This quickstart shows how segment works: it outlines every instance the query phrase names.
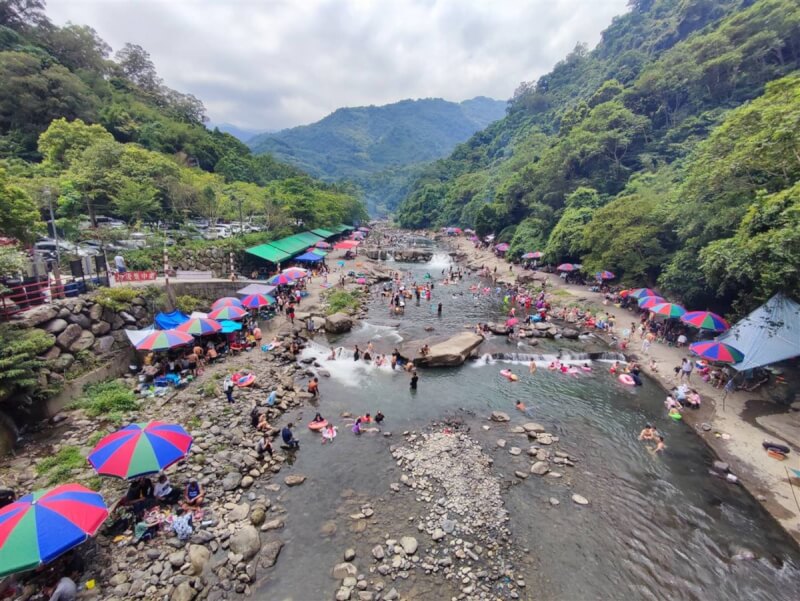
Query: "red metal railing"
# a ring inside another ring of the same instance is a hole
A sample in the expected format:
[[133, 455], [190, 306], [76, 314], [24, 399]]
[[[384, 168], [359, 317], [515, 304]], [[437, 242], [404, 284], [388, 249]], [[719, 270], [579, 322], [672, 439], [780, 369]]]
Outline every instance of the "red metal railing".
[[85, 290], [85, 285], [79, 280], [58, 284], [48, 279], [10, 286], [6, 285], [7, 293], [0, 295], [0, 320], [7, 321], [17, 314], [37, 306], [51, 303], [54, 299], [76, 296]]

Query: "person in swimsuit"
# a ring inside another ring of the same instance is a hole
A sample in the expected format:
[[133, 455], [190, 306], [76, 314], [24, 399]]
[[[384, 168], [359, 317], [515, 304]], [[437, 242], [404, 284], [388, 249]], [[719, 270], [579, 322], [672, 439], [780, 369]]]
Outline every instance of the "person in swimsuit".
[[527, 409], [525, 405], [522, 401], [519, 401], [515, 404], [515, 408], [520, 411], [525, 412]]
[[358, 361], [360, 359], [361, 353], [360, 349], [359, 349], [358, 345], [355, 345], [354, 349], [354, 353], [353, 355], [354, 361]]
[[374, 420], [377, 424], [381, 424], [382, 422], [385, 418], [384, 414], [379, 410], [376, 414]]
[[646, 424], [645, 428], [641, 431], [638, 438], [641, 442], [641, 440], [654, 440], [656, 435], [656, 430], [650, 424]]
[[319, 412], [317, 412], [312, 420], [312, 423], [319, 423], [325, 421], [325, 420], [321, 415]]
[[413, 391], [417, 389], [418, 378], [419, 380], [416, 370], [413, 370], [410, 382], [410, 387]]
[[656, 447], [650, 449], [651, 453], [655, 454], [658, 453], [662, 453], [665, 451], [666, 447], [664, 441], [664, 437], [662, 436], [658, 436], [658, 439]]

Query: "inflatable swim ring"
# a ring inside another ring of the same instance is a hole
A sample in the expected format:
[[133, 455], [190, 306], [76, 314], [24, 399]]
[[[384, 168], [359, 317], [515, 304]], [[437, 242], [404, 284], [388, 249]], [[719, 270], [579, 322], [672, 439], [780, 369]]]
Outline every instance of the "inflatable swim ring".
[[682, 420], [682, 415], [680, 414], [671, 414], [669, 415], [673, 420], [678, 421]]
[[628, 374], [621, 374], [618, 376], [618, 380], [622, 383], [626, 385], [633, 386], [635, 385], [635, 380]]
[[323, 420], [319, 422], [316, 422], [313, 421], [308, 424], [308, 428], [313, 431], [317, 431], [321, 430], [328, 425], [328, 424], [327, 420]]
[[232, 377], [233, 383], [238, 387], [247, 387], [251, 385], [255, 382], [256, 378], [255, 374], [249, 373], [244, 374], [240, 373], [235, 373]]
[[572, 374], [576, 374], [580, 372], [579, 371], [578, 368], [574, 367], [570, 367], [567, 371], [566, 373]]
[[508, 379], [508, 380], [513, 381], [518, 381], [518, 376], [510, 371], [511, 370], [503, 370], [499, 373]]
[[769, 441], [763, 441], [762, 444], [763, 448], [768, 451], [773, 450], [784, 454], [788, 454], [791, 450], [787, 446]]
[[586, 372], [591, 372], [592, 370], [592, 368], [588, 366], [581, 366], [581, 369]]
[[778, 451], [771, 449], [769, 450], [768, 451], [768, 455], [773, 458], [782, 461], [786, 459], [786, 455]]

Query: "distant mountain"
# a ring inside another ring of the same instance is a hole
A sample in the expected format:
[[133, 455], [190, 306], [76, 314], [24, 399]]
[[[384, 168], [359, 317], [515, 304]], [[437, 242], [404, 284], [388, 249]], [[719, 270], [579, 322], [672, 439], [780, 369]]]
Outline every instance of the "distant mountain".
[[260, 134], [265, 133], [264, 130], [249, 130], [227, 123], [213, 124], [209, 123], [207, 125], [210, 130], [216, 128], [220, 131], [231, 135], [243, 142], [247, 142], [254, 137]]
[[404, 100], [390, 105], [347, 108], [341, 108], [316, 123], [257, 136], [246, 142], [255, 153], [270, 153], [277, 159], [295, 165], [313, 175], [329, 181], [347, 180], [356, 183], [363, 191], [372, 214], [384, 214], [392, 210], [405, 187], [407, 173], [415, 171], [410, 167], [446, 156], [460, 143], [466, 141], [473, 134], [505, 115], [506, 102], [483, 97], [477, 97], [458, 103], [438, 99]]

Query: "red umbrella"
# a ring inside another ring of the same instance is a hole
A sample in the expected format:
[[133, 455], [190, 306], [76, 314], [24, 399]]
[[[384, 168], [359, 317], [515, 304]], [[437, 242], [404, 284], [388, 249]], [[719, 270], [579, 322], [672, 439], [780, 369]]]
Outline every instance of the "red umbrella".
[[334, 249], [341, 250], [349, 250], [356, 247], [360, 244], [358, 241], [352, 240], [344, 240], [339, 242], [334, 245]]
[[556, 270], [566, 272], [571, 272], [576, 270], [576, 266], [573, 264], [569, 263], [565, 263], [558, 266]]

